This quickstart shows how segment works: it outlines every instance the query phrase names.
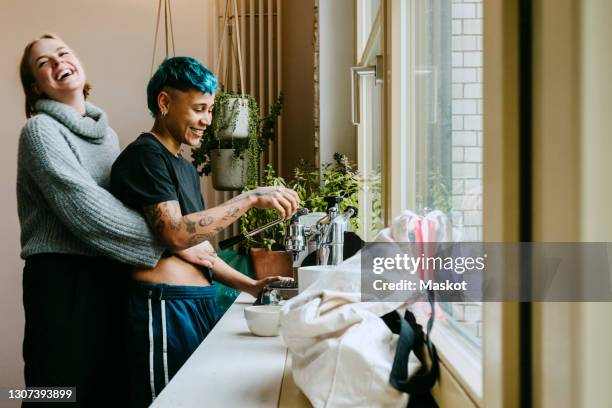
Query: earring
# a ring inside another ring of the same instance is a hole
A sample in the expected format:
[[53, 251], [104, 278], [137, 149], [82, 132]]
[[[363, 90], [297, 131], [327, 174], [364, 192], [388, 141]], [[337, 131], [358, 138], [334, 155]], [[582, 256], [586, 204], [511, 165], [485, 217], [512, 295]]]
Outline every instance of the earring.
[[165, 110], [161, 112], [163, 118], [164, 117], [167, 115], [168, 111], [166, 110]]

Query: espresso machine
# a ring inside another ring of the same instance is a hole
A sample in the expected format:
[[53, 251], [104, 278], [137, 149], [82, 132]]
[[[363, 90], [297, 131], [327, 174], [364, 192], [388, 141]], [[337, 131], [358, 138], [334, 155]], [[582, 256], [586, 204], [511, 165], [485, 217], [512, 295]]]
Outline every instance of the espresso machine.
[[342, 197], [326, 197], [325, 200], [328, 206], [326, 215], [319, 219], [313, 227], [306, 227], [300, 223], [300, 217], [304, 214], [299, 211], [292, 217], [286, 231], [285, 240], [285, 248], [293, 253], [294, 260], [296, 260], [301, 252], [306, 250], [309, 242], [314, 242], [316, 254], [317, 265], [336, 265], [342, 263], [343, 259], [344, 233], [349, 230], [349, 219], [357, 214], [357, 209], [353, 207], [348, 207], [344, 213], [340, 214], [339, 207]]
[[[309, 214], [309, 209], [301, 208], [292, 216], [286, 229], [284, 245], [287, 251], [292, 253], [294, 276], [294, 281], [282, 281], [273, 283], [263, 290], [263, 295], [268, 291], [272, 298], [289, 299], [297, 294], [297, 269], [300, 265], [296, 264], [301, 253], [314, 247], [317, 265], [337, 265], [343, 262], [345, 232], [349, 231], [349, 219], [357, 215], [357, 209], [349, 206], [344, 213], [340, 213], [339, 205], [342, 201], [342, 197], [336, 196], [324, 197], [327, 204], [326, 216], [321, 217], [313, 226], [308, 227], [301, 223], [300, 217]], [[220, 249], [226, 249], [248, 238], [285, 221], [284, 219], [279, 219], [250, 232], [227, 239], [219, 243]]]

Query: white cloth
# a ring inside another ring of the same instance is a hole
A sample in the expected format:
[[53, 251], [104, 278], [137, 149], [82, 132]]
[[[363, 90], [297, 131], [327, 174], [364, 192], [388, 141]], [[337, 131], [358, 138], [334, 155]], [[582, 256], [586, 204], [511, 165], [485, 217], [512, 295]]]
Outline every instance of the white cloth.
[[[394, 389], [388, 382], [399, 337], [391, 332], [380, 317], [399, 308], [403, 304], [395, 302], [361, 302], [361, 283], [360, 252], [323, 276], [301, 294], [287, 302], [281, 310], [281, 335], [291, 354], [294, 381], [308, 398], [314, 407], [367, 407], [398, 408], [407, 406], [409, 396]], [[421, 366], [412, 353], [409, 362], [409, 375], [413, 375]]]
[[[311, 288], [286, 303], [281, 312], [281, 334], [291, 353], [294, 382], [308, 398], [314, 407], [406, 407], [409, 397], [393, 388], [388, 381], [399, 337], [390, 331], [380, 317], [398, 307], [398, 303], [360, 303], [360, 293], [315, 289]], [[339, 282], [344, 277], [351, 278], [351, 272], [340, 271], [332, 274], [335, 278], [326, 280]], [[421, 365], [412, 355], [409, 364], [409, 375], [415, 373]], [[326, 281], [322, 278], [319, 283]]]

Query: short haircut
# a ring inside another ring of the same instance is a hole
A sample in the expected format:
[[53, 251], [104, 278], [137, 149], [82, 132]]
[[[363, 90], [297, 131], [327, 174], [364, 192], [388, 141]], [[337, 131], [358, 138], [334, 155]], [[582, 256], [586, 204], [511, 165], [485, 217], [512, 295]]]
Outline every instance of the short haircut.
[[217, 90], [218, 82], [214, 74], [198, 61], [189, 57], [173, 57], [163, 61], [149, 81], [147, 88], [147, 102], [149, 110], [154, 117], [159, 115], [159, 108], [157, 102], [157, 98], [159, 94], [166, 86], [181, 91], [198, 90], [204, 93], [212, 94]]

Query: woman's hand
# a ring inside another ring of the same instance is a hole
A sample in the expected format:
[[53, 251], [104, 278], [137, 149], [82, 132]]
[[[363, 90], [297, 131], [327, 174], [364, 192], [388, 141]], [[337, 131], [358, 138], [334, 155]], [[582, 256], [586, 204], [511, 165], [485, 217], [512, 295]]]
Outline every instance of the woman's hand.
[[209, 268], [213, 268], [217, 259], [216, 252], [212, 246], [208, 241], [204, 241], [199, 244], [175, 253], [177, 255], [186, 261], [193, 264]]
[[253, 207], [260, 208], [265, 208], [276, 209], [280, 216], [285, 219], [289, 219], [297, 210], [299, 206], [300, 200], [297, 194], [294, 190], [280, 186], [270, 186], [266, 187], [262, 187], [249, 191], [248, 194], [254, 198]]
[[258, 297], [261, 290], [266, 286], [274, 282], [281, 281], [293, 281], [293, 278], [280, 276], [271, 276], [258, 280], [254, 280], [252, 287], [247, 290], [246, 291], [254, 297]]

